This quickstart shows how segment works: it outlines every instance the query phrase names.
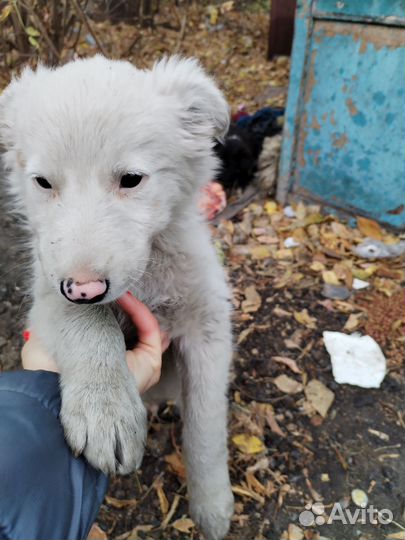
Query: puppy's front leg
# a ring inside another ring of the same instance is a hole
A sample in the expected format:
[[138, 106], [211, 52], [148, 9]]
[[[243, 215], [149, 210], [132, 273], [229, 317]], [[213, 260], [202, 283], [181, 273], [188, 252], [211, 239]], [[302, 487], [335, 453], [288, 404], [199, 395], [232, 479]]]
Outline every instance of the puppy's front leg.
[[179, 340], [181, 364], [183, 421], [184, 425], [183, 438], [183, 446], [186, 462], [191, 515], [200, 527], [208, 540], [220, 540], [226, 535], [233, 512], [233, 497], [230, 484], [228, 468], [227, 433], [227, 415], [228, 405], [226, 396], [230, 362], [232, 354], [231, 333], [229, 319], [229, 311], [225, 299], [223, 304], [210, 312], [183, 336]]
[[31, 327], [38, 335], [54, 358], [61, 372], [60, 376], [62, 397], [61, 419], [67, 440], [73, 451], [78, 454], [84, 453], [89, 462], [106, 473], [128, 473], [138, 467], [142, 459], [146, 434], [146, 414], [133, 377], [129, 372], [125, 359], [125, 345], [122, 333], [110, 308], [106, 306], [92, 306], [68, 304], [49, 294], [35, 299], [31, 314]]

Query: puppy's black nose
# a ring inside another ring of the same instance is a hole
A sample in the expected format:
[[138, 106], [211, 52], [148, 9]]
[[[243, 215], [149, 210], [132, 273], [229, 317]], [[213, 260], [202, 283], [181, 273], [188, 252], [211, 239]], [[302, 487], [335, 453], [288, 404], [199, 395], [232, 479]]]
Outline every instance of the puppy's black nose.
[[72, 278], [69, 278], [61, 281], [60, 286], [61, 293], [70, 301], [75, 303], [82, 304], [96, 303], [101, 301], [107, 294], [109, 287], [109, 280], [102, 280], [83, 282], [76, 281]]

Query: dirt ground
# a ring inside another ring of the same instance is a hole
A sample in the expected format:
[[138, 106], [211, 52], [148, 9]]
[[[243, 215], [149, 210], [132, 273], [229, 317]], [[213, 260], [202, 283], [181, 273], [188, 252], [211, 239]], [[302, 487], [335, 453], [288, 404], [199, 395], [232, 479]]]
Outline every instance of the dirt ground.
[[[218, 252], [228, 270], [234, 293], [235, 356], [230, 385], [230, 467], [236, 504], [229, 540], [372, 540], [405, 538], [405, 428], [404, 329], [405, 319], [404, 266], [402, 258], [370, 262], [354, 256], [351, 249], [369, 235], [392, 243], [398, 239], [372, 221], [360, 220], [354, 229], [337, 218], [320, 214], [319, 208], [297, 205], [291, 218], [269, 197], [261, 197], [232, 219], [211, 227]], [[151, 419], [148, 443], [142, 468], [137, 474], [113, 479], [97, 520], [99, 529], [92, 538], [151, 539], [202, 538], [188, 517], [184, 470], [181, 458], [181, 428], [178, 413], [173, 404], [163, 404]], [[267, 104], [283, 105], [288, 73], [288, 59], [265, 63], [264, 57], [267, 20], [265, 12], [249, 12], [242, 17], [232, 12], [222, 16], [223, 30], [209, 34], [201, 21], [183, 37], [179, 50], [194, 50], [223, 83], [234, 109], [243, 102], [251, 109]], [[23, 293], [26, 287], [27, 252], [16, 220], [5, 209], [4, 198], [0, 198], [0, 370], [20, 369], [19, 354], [24, 318], [31, 299]], [[336, 384], [322, 336], [325, 330], [349, 333], [357, 331], [375, 337], [387, 358], [388, 372], [379, 390]], [[368, 505], [392, 511], [394, 521], [387, 525], [369, 523], [305, 525], [299, 521], [300, 513], [317, 501], [323, 505], [317, 517], [325, 520], [336, 502], [353, 512], [355, 508], [351, 493], [355, 488], [368, 496]], [[146, 64], [156, 51], [158, 35], [140, 45], [140, 54]], [[348, 298], [338, 301], [327, 296], [328, 284], [347, 290]], [[161, 49], [170, 50], [178, 46], [178, 35], [166, 31]], [[354, 277], [369, 283], [363, 291], [353, 289]], [[286, 247], [286, 238], [295, 240], [296, 247]], [[227, 52], [214, 54], [220, 42]], [[315, 398], [309, 391], [315, 380]]]

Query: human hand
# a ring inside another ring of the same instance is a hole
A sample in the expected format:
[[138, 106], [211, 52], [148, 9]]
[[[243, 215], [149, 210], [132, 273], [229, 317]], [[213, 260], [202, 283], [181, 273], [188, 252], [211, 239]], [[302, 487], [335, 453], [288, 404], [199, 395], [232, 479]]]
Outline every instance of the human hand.
[[[118, 300], [119, 305], [129, 316], [137, 329], [139, 341], [134, 349], [127, 351], [126, 358], [129, 369], [134, 376], [140, 393], [144, 393], [159, 381], [161, 370], [162, 354], [168, 347], [170, 343], [168, 336], [160, 330], [157, 320], [145, 305], [128, 292]], [[28, 332], [29, 336], [22, 350], [22, 363], [25, 370], [44, 370], [59, 373], [56, 363], [44, 349], [39, 339], [33, 332]]]

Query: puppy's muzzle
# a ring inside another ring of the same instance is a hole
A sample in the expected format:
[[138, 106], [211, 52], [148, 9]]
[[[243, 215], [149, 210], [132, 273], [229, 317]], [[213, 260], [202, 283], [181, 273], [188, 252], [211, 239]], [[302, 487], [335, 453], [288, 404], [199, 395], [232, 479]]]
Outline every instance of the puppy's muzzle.
[[109, 280], [99, 279], [101, 280], [82, 282], [76, 281], [72, 278], [64, 279], [60, 284], [60, 290], [67, 300], [79, 304], [85, 304], [96, 303], [102, 301], [108, 292], [109, 286]]

